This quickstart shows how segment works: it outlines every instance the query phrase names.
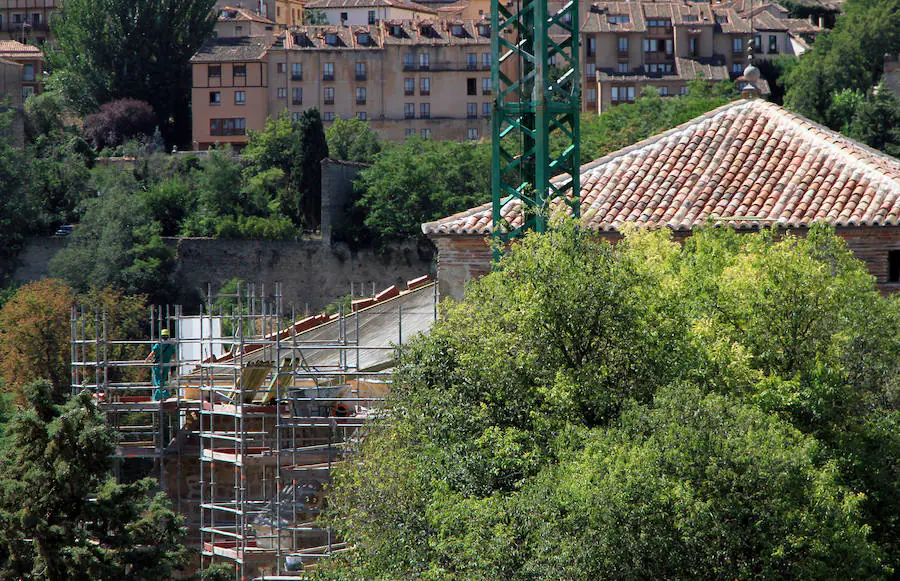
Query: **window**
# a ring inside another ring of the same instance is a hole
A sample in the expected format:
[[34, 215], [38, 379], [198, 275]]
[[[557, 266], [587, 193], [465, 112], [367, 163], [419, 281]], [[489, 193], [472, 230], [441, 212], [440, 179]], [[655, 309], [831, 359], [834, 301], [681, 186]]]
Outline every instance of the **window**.
[[490, 95], [492, 91], [492, 79], [489, 77], [482, 77], [482, 95]]
[[610, 24], [629, 23], [630, 19], [628, 15], [609, 15], [608, 20]]
[[695, 37], [689, 37], [689, 55], [692, 57], [697, 57], [699, 49], [699, 39]]
[[660, 96], [668, 96], [669, 94], [668, 87], [666, 86], [662, 86], [658, 88], [658, 92]]
[[408, 138], [408, 136], [415, 135], [416, 131], [414, 128], [408, 128], [405, 130], [405, 134]]
[[361, 104], [366, 104], [366, 87], [356, 87], [356, 104], [360, 105]]
[[679, 87], [679, 94], [682, 95], [687, 95], [688, 93], [688, 87], [685, 85], [683, 85]]
[[420, 103], [420, 118], [426, 119], [430, 118], [430, 103]]
[[404, 78], [404, 95], [409, 96], [413, 95], [415, 91], [415, 79], [411, 78]]
[[673, 40], [671, 39], [666, 39], [665, 42], [665, 51], [667, 55], [672, 55], [673, 53], [674, 47]]
[[277, 90], [277, 98], [280, 99], [286, 99], [287, 97], [287, 88], [285, 87], [278, 87]]
[[22, 24], [23, 20], [23, 15], [21, 14], [14, 14], [13, 16], [13, 20], [14, 24]]
[[291, 76], [292, 80], [302, 80], [303, 76], [302, 75], [302, 63], [292, 63], [291, 68]]
[[208, 78], [217, 78], [221, 77], [221, 65], [208, 65]]
[[367, 33], [361, 33], [357, 35], [357, 43], [361, 46], [368, 46], [370, 43], [370, 35]]
[[491, 115], [491, 103], [483, 103], [482, 106], [482, 116], [485, 117], [490, 117]]
[[888, 250], [888, 277], [887, 282], [894, 283], [900, 282], [900, 250]]
[[303, 101], [303, 91], [301, 87], [296, 87], [292, 89], [292, 105], [302, 105]]
[[[334, 46], [338, 45], [338, 38], [336, 34], [332, 33], [325, 34], [325, 41], [327, 45]], [[342, 23], [345, 19], [342, 16]], [[341, 13], [344, 14], [346, 13]]]
[[367, 119], [367, 113], [364, 111], [359, 111], [361, 112], [357, 112], [357, 118], [363, 121], [366, 121]]
[[226, 118], [222, 119], [210, 119], [210, 136], [237, 136], [246, 134], [246, 123], [244, 118]]
[[470, 140], [477, 140], [478, 138], [478, 129], [476, 128], [468, 128], [467, 131], [467, 138]]
[[334, 87], [324, 87], [324, 104], [329, 105], [334, 105]]
[[683, 16], [683, 21], [686, 22], [697, 22], [700, 20], [699, 19], [698, 15], [690, 14], [686, 14], [684, 15]]
[[431, 134], [431, 130], [429, 129], [422, 129], [420, 133], [422, 137], [426, 139], [430, 138]]
[[366, 63], [364, 61], [360, 61], [355, 63], [355, 76], [357, 81], [366, 81], [367, 77]]
[[466, 78], [467, 95], [477, 95], [477, 89], [476, 84], [477, 80], [474, 78]]
[[743, 38], [733, 38], [733, 54], [740, 54], [743, 49]]
[[277, 74], [285, 74], [286, 72], [286, 63], [282, 62], [278, 62], [276, 66], [277, 66]]
[[739, 63], [733, 63], [732, 66], [732, 73], [737, 75], [741, 75], [743, 72], [743, 66]]
[[557, 62], [557, 56], [556, 54], [552, 54], [548, 59], [548, 64], [551, 66], [556, 66]]
[[331, 111], [328, 111], [323, 113], [323, 120], [326, 121], [334, 121], [335, 117], [335, 113]]
[[777, 36], [775, 35], [769, 35], [768, 52], [771, 53], [777, 53], [778, 49]]
[[233, 77], [246, 77], [246, 65], [233, 65]]
[[486, 37], [490, 36], [490, 26], [486, 24], [478, 24], [477, 29], [478, 34], [481, 36]]
[[451, 27], [451, 34], [456, 37], [460, 37], [464, 36], [464, 30], [462, 25], [458, 24], [453, 24]]
[[209, 94], [209, 102], [210, 106], [217, 106], [221, 104], [221, 93], [218, 91], [211, 91]]
[[617, 42], [618, 48], [618, 52], [622, 55], [627, 55], [629, 49], [628, 46], [628, 37], [618, 37]]
[[617, 72], [622, 74], [630, 72], [629, 71], [629, 66], [627, 62], [617, 63]]
[[348, 13], [346, 12], [341, 12], [340, 14], [340, 18], [341, 22], [344, 22], [348, 20]]
[[22, 89], [22, 93], [23, 101], [27, 100], [27, 99], [35, 94], [35, 90], [33, 86], [23, 86]]
[[404, 56], [404, 60], [403, 65], [408, 68], [414, 66], [414, 59], [412, 54], [410, 53], [405, 53]]
[[376, 23], [376, 11], [372, 10], [371, 10], [369, 11], [368, 12], [368, 24], [372, 25]]
[[430, 53], [421, 53], [419, 56], [419, 66], [421, 70], [428, 70], [430, 67]]
[[333, 81], [335, 77], [334, 74], [334, 63], [328, 62], [323, 63], [323, 81]]
[[467, 103], [466, 108], [466, 112], [467, 118], [471, 119], [473, 118], [477, 118], [477, 103]]
[[390, 30], [390, 35], [396, 37], [400, 37], [402, 32], [402, 27], [398, 25], [391, 25]]
[[293, 112], [292, 114], [292, 118], [295, 122], [299, 121], [302, 115], [302, 113], [300, 112]]
[[596, 56], [596, 37], [589, 37], [587, 40], [587, 47], [586, 45], [587, 56]]
[[425, 96], [430, 95], [430, 77], [424, 77], [420, 79], [420, 95]]
[[415, 117], [415, 107], [413, 103], [404, 103], [404, 117], [407, 119], [411, 119]]
[[33, 13], [32, 16], [32, 24], [35, 26], [40, 26], [42, 22], [42, 18], [40, 13]]
[[235, 105], [246, 105], [246, 91], [235, 91], [234, 101]]
[[719, 24], [726, 24], [728, 23], [728, 19], [727, 15], [720, 14], [716, 14], [716, 22]]
[[635, 95], [635, 88], [632, 86], [626, 87], [611, 87], [611, 99], [613, 102], [634, 101]]
[[586, 101], [590, 103], [595, 103], [597, 100], [597, 88], [588, 88], [585, 93], [586, 97]]
[[756, 53], [762, 53], [763, 51], [762, 39], [761, 35], [757, 34], [754, 39], [753, 44], [753, 51]]
[[481, 68], [485, 70], [490, 69], [492, 61], [490, 53], [482, 53], [481, 58]]
[[35, 81], [35, 69], [33, 64], [25, 64], [23, 68], [23, 81], [27, 82], [31, 82]]
[[588, 63], [585, 70], [587, 79], [592, 80], [596, 78], [596, 63]]
[[468, 70], [475, 70], [477, 67], [477, 57], [476, 53], [467, 53], [466, 58], [466, 64]]
[[658, 19], [654, 20], [648, 20], [646, 24], [648, 27], [659, 28], [671, 28], [671, 21], [667, 19]]

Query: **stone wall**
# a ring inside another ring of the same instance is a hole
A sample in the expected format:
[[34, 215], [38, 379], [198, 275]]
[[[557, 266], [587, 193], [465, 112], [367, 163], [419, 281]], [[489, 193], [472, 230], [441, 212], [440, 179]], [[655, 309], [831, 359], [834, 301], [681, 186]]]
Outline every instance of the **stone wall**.
[[369, 166], [365, 164], [329, 159], [324, 159], [321, 163], [322, 171], [321, 198], [321, 234], [323, 242], [332, 243], [334, 230], [343, 226], [347, 207], [353, 199], [353, 183], [360, 170]]
[[352, 282], [358, 288], [363, 284], [370, 292], [373, 284], [379, 290], [394, 284], [405, 287], [406, 281], [425, 274], [433, 274], [433, 247], [427, 243], [408, 242], [391, 245], [382, 254], [370, 249], [354, 251], [344, 244], [327, 245], [315, 240], [290, 242], [266, 241], [234, 241], [214, 239], [174, 239], [169, 242], [177, 245], [175, 279], [181, 293], [178, 301], [189, 306], [205, 293], [209, 282], [215, 288], [234, 278], [265, 285], [268, 295], [276, 282], [282, 283], [285, 304], [302, 311], [307, 305], [311, 311], [317, 311], [339, 297], [350, 294]]
[[[215, 288], [234, 278], [266, 286], [266, 292], [270, 294], [276, 281], [282, 283], [285, 305], [292, 305], [301, 312], [307, 305], [311, 311], [317, 311], [338, 298], [351, 293], [351, 283], [356, 285], [357, 293], [362, 285], [370, 292], [374, 283], [375, 290], [381, 290], [395, 283], [405, 289], [407, 281], [425, 274], [435, 275], [434, 250], [430, 243], [409, 242], [392, 244], [382, 253], [369, 249], [354, 250], [343, 244], [328, 245], [316, 240], [294, 241], [253, 241], [210, 239], [182, 239], [172, 238], [165, 241], [176, 247], [175, 283], [179, 291], [178, 302], [189, 308], [197, 306], [209, 283]], [[20, 284], [48, 277], [48, 262], [67, 242], [67, 238], [40, 237], [29, 240], [20, 256], [13, 277]]]
[[[475, 236], [434, 236], [433, 241], [438, 248], [437, 273], [441, 297], [461, 298], [467, 281], [490, 272], [491, 258], [490, 243], [488, 238]], [[870, 272], [876, 279], [879, 289], [885, 292], [900, 292], [900, 281], [889, 282], [888, 254], [889, 250], [900, 250], [900, 227], [889, 227], [875, 228], [842, 228], [837, 230], [837, 234], [846, 240], [848, 246], [856, 258], [864, 262]], [[604, 234], [603, 238], [615, 243], [621, 236]], [[682, 241], [688, 236], [677, 232], [673, 239]], [[805, 235], [805, 230], [793, 231], [800, 235]]]

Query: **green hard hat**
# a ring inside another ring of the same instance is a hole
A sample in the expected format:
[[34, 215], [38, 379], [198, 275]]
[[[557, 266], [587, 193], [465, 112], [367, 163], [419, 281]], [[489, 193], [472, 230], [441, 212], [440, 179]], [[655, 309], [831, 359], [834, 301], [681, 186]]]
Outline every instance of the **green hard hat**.
[[162, 329], [160, 334], [161, 338], [169, 338], [169, 333], [168, 329]]

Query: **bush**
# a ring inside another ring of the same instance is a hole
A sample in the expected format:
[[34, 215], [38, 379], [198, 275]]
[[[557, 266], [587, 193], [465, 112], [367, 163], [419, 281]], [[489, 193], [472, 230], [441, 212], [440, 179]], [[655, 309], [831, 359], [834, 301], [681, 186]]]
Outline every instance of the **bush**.
[[156, 116], [152, 108], [148, 103], [134, 99], [126, 98], [107, 103], [102, 106], [99, 112], [88, 116], [84, 122], [84, 134], [94, 145], [98, 150], [108, 147], [113, 147], [124, 144], [131, 139], [140, 136], [152, 136], [157, 126]]

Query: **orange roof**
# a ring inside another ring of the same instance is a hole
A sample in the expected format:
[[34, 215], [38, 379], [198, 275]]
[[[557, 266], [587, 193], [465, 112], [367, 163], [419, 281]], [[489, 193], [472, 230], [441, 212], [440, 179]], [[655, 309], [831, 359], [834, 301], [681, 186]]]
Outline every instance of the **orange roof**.
[[8, 59], [43, 59], [44, 55], [40, 49], [32, 45], [28, 45], [12, 40], [0, 40], [0, 57]]
[[[737, 101], [719, 108], [671, 130], [581, 166], [582, 225], [596, 231], [615, 231], [625, 223], [684, 231], [705, 223], [709, 217], [736, 218], [728, 223], [739, 229], [752, 229], [766, 223], [776, 223], [784, 227], [802, 228], [817, 220], [841, 227], [872, 226], [897, 226], [900, 221], [900, 161], [843, 136], [773, 104], [757, 99]], [[488, 235], [491, 231], [491, 204], [487, 204], [422, 226], [423, 232], [430, 235]], [[503, 206], [502, 215], [514, 228], [522, 224], [519, 203], [510, 201]]]

